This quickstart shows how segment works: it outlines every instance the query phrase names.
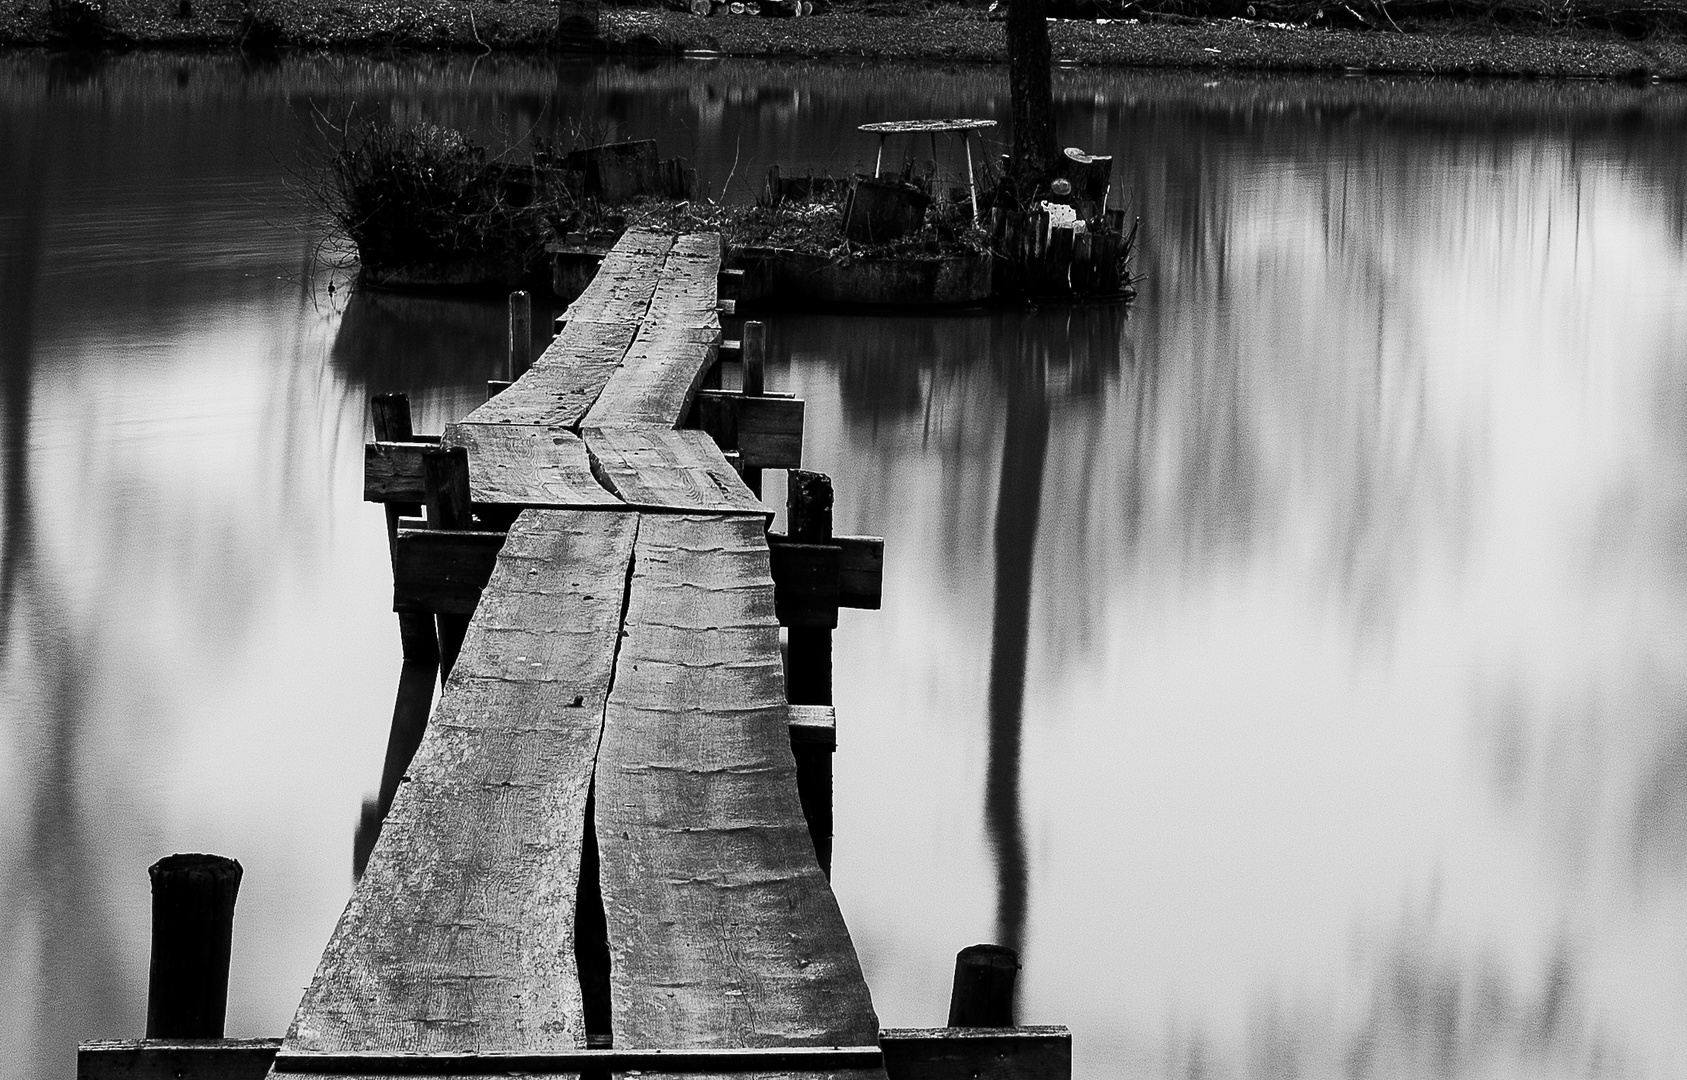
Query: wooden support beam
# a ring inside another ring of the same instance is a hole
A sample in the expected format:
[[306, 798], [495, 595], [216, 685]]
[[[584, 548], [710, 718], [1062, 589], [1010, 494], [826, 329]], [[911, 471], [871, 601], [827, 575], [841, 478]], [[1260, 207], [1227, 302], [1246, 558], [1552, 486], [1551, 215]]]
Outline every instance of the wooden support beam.
[[512, 380], [488, 380], [486, 386], [486, 394], [487, 400], [490, 400], [514, 384]]
[[836, 750], [836, 727], [835, 708], [830, 705], [789, 705], [787, 709], [790, 737], [794, 747], [799, 745], [820, 747], [830, 750]]
[[[776, 597], [800, 621], [786, 622], [781, 614], [782, 625], [836, 625], [835, 609], [830, 617], [798, 613], [822, 604], [876, 611], [881, 606], [884, 553], [883, 537], [834, 536], [829, 543], [795, 543], [782, 533], [768, 533], [768, 542], [772, 555]], [[818, 581], [819, 576], [836, 573], [836, 583]]]
[[955, 1028], [883, 1029], [879, 1036], [888, 1080], [1071, 1080], [1071, 1033], [1065, 1026], [1030, 1026], [1015, 1028]]
[[744, 467], [794, 469], [801, 467], [805, 404], [802, 400], [782, 395], [748, 396], [744, 394], [705, 389], [698, 392], [696, 402], [697, 427], [710, 435], [722, 449], [739, 451]]
[[282, 1041], [276, 1039], [237, 1039], [85, 1041], [77, 1049], [77, 1080], [265, 1080]]
[[718, 274], [717, 283], [717, 292], [720, 297], [735, 300], [740, 299], [747, 273], [741, 269], [721, 269]]
[[[888, 1080], [1071, 1080], [1071, 1033], [1065, 1026], [1030, 1026], [1018, 1028], [954, 1028], [884, 1029], [879, 1032], [878, 1046]], [[157, 1040], [86, 1041], [78, 1049], [77, 1080], [264, 1080], [275, 1063], [281, 1039], [173, 1041]], [[707, 1062], [712, 1072], [734, 1063], [722, 1055]], [[608, 1053], [593, 1050], [592, 1066], [606, 1068]], [[319, 1055], [305, 1067], [329, 1065], [328, 1055]], [[800, 1054], [813, 1054], [834, 1048], [794, 1048]], [[289, 1055], [281, 1064], [297, 1062], [302, 1055]], [[757, 1068], [770, 1067], [765, 1056], [756, 1061]], [[647, 1067], [657, 1063], [646, 1056], [639, 1062]], [[444, 1056], [434, 1056], [428, 1063], [444, 1063]], [[672, 1055], [662, 1065], [679, 1064]], [[703, 1065], [701, 1060], [689, 1060], [685, 1065]], [[461, 1056], [452, 1061], [453, 1067], [464, 1063]], [[492, 1065], [495, 1060], [480, 1058], [481, 1064]], [[612, 1062], [626, 1067], [627, 1057]], [[507, 1059], [495, 1059], [497, 1066], [507, 1064]], [[359, 1068], [373, 1063], [364, 1057]]]
[[836, 748], [836, 721], [834, 708], [829, 705], [788, 705], [793, 758], [796, 762], [798, 794], [818, 862], [829, 879], [830, 873], [834, 832], [834, 813], [833, 806], [834, 776], [833, 759]]
[[394, 611], [442, 615], [472, 616], [508, 535], [500, 531], [428, 530], [399, 530], [395, 550]]

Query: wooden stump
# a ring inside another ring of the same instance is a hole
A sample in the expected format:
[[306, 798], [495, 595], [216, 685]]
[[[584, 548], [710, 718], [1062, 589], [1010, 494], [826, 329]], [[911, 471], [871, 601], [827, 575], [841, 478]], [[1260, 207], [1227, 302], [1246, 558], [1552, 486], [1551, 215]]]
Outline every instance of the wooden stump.
[[899, 239], [920, 228], [930, 198], [915, 186], [893, 180], [858, 177], [852, 185], [845, 212], [844, 233], [849, 240], [864, 244], [881, 243]]
[[177, 854], [166, 857], [149, 868], [152, 891], [152, 937], [146, 1034], [148, 1039], [221, 1038], [224, 1032], [234, 909], [243, 869], [237, 861], [212, 854]]
[[992, 944], [978, 944], [963, 948], [957, 956], [948, 1023], [949, 1027], [1011, 1027], [1014, 1023], [1014, 997], [1019, 958], [1014, 949]]

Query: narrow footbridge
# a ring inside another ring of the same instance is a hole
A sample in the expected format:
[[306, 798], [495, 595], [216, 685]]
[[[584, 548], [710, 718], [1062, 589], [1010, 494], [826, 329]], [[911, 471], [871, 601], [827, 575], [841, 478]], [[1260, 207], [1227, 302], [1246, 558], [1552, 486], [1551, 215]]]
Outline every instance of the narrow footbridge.
[[[635, 1073], [910, 1080], [993, 1077], [1070, 1078], [1070, 1035], [1052, 1028], [882, 1030], [831, 883], [831, 633], [840, 606], [877, 607], [883, 542], [832, 535], [830, 480], [800, 470], [802, 401], [765, 392], [757, 324], [723, 341], [719, 236], [631, 231], [616, 245], [542, 357], [437, 437], [416, 436], [402, 395], [375, 399], [376, 440], [367, 446], [365, 498], [385, 504], [405, 662], [388, 761], [363, 872], [283, 1041], [225, 1046], [221, 1072], [188, 1044], [85, 1044], [83, 1076], [236, 1075], [373, 1077], [403, 1074], [606, 1078]], [[788, 530], [778, 535], [758, 494], [761, 468], [790, 468]], [[722, 361], [743, 363], [742, 391], [720, 390]]]

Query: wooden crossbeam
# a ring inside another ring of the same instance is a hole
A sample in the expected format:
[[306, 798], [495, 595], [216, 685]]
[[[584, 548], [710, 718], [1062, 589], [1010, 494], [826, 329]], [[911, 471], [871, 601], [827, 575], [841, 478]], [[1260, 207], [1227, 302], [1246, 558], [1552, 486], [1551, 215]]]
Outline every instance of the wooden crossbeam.
[[[819, 1062], [859, 1061], [879, 1054], [889, 1080], [1069, 1080], [1071, 1073], [1071, 1034], [1063, 1025], [1009, 1028], [881, 1029], [876, 1047], [782, 1047], [748, 1050], [584, 1050], [552, 1055], [521, 1055], [523, 1063], [508, 1055], [345, 1055], [291, 1053], [278, 1057], [280, 1039], [169, 1041], [161, 1040], [85, 1041], [78, 1049], [77, 1080], [263, 1080], [273, 1067], [297, 1074], [355, 1072], [367, 1075], [423, 1074], [450, 1071], [462, 1076], [510, 1070], [513, 1064], [541, 1064], [537, 1072], [573, 1071], [588, 1067], [659, 1072], [689, 1071], [718, 1073], [737, 1069], [820, 1068]], [[781, 1065], [773, 1061], [777, 1054], [789, 1055]]]
[[877, 610], [881, 606], [884, 548], [882, 537], [835, 536], [828, 542], [798, 543], [779, 533], [768, 533], [776, 609], [781, 626], [831, 628], [836, 626], [839, 607]]
[[466, 530], [398, 529], [394, 549], [394, 611], [437, 614], [473, 614], [506, 539], [506, 533]]
[[739, 451], [744, 467], [792, 469], [801, 467], [805, 404], [802, 400], [786, 395], [765, 394], [760, 396], [717, 390], [701, 390], [696, 395], [696, 426], [710, 435], [722, 449]]

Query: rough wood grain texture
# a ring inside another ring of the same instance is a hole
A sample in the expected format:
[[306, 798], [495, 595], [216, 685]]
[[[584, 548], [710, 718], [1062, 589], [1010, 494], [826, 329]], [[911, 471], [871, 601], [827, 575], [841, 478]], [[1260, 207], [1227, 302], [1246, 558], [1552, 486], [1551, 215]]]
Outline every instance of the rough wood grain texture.
[[522, 377], [465, 417], [464, 423], [511, 424], [569, 428], [578, 427], [630, 346], [638, 329], [638, 321], [610, 322], [584, 320], [570, 323]]
[[465, 447], [469, 454], [471, 486], [475, 503], [547, 508], [587, 508], [619, 506], [621, 502], [594, 479], [585, 446], [579, 436], [565, 430], [526, 425], [463, 423], [447, 426], [443, 445]]
[[652, 514], [641, 519], [615, 684], [607, 707], [597, 775], [596, 824], [610, 948], [613, 1027], [617, 1048], [861, 1044], [876, 1040], [877, 1022], [843, 918], [818, 865], [798, 800], [763, 524], [757, 518]]
[[686, 415], [694, 395], [716, 358], [720, 334], [715, 295], [720, 259], [720, 237], [710, 232], [678, 236], [664, 261], [639, 332], [586, 417], [587, 425], [645, 423], [677, 426]]
[[584, 322], [613, 323], [639, 322], [645, 318], [658, 286], [661, 270], [676, 242], [672, 235], [652, 230], [628, 229], [604, 258], [590, 284], [569, 306], [565, 314], [568, 327]]
[[585, 428], [582, 432], [597, 480], [629, 506], [645, 510], [697, 511], [768, 516], [767, 508], [752, 494], [709, 436], [699, 430], [680, 430], [654, 425], [630, 427]]
[[574, 955], [574, 911], [587, 797], [612, 671], [638, 518], [630, 514], [527, 510], [515, 522], [433, 721], [399, 790], [364, 875], [343, 915], [284, 1042], [289, 1052], [428, 1051], [544, 1052], [582, 1048], [585, 1035]]
[[789, 397], [748, 396], [738, 393], [700, 389], [696, 397], [696, 426], [709, 433], [724, 450], [738, 450], [745, 465], [750, 467], [791, 469], [800, 468], [805, 406], [802, 400]]

